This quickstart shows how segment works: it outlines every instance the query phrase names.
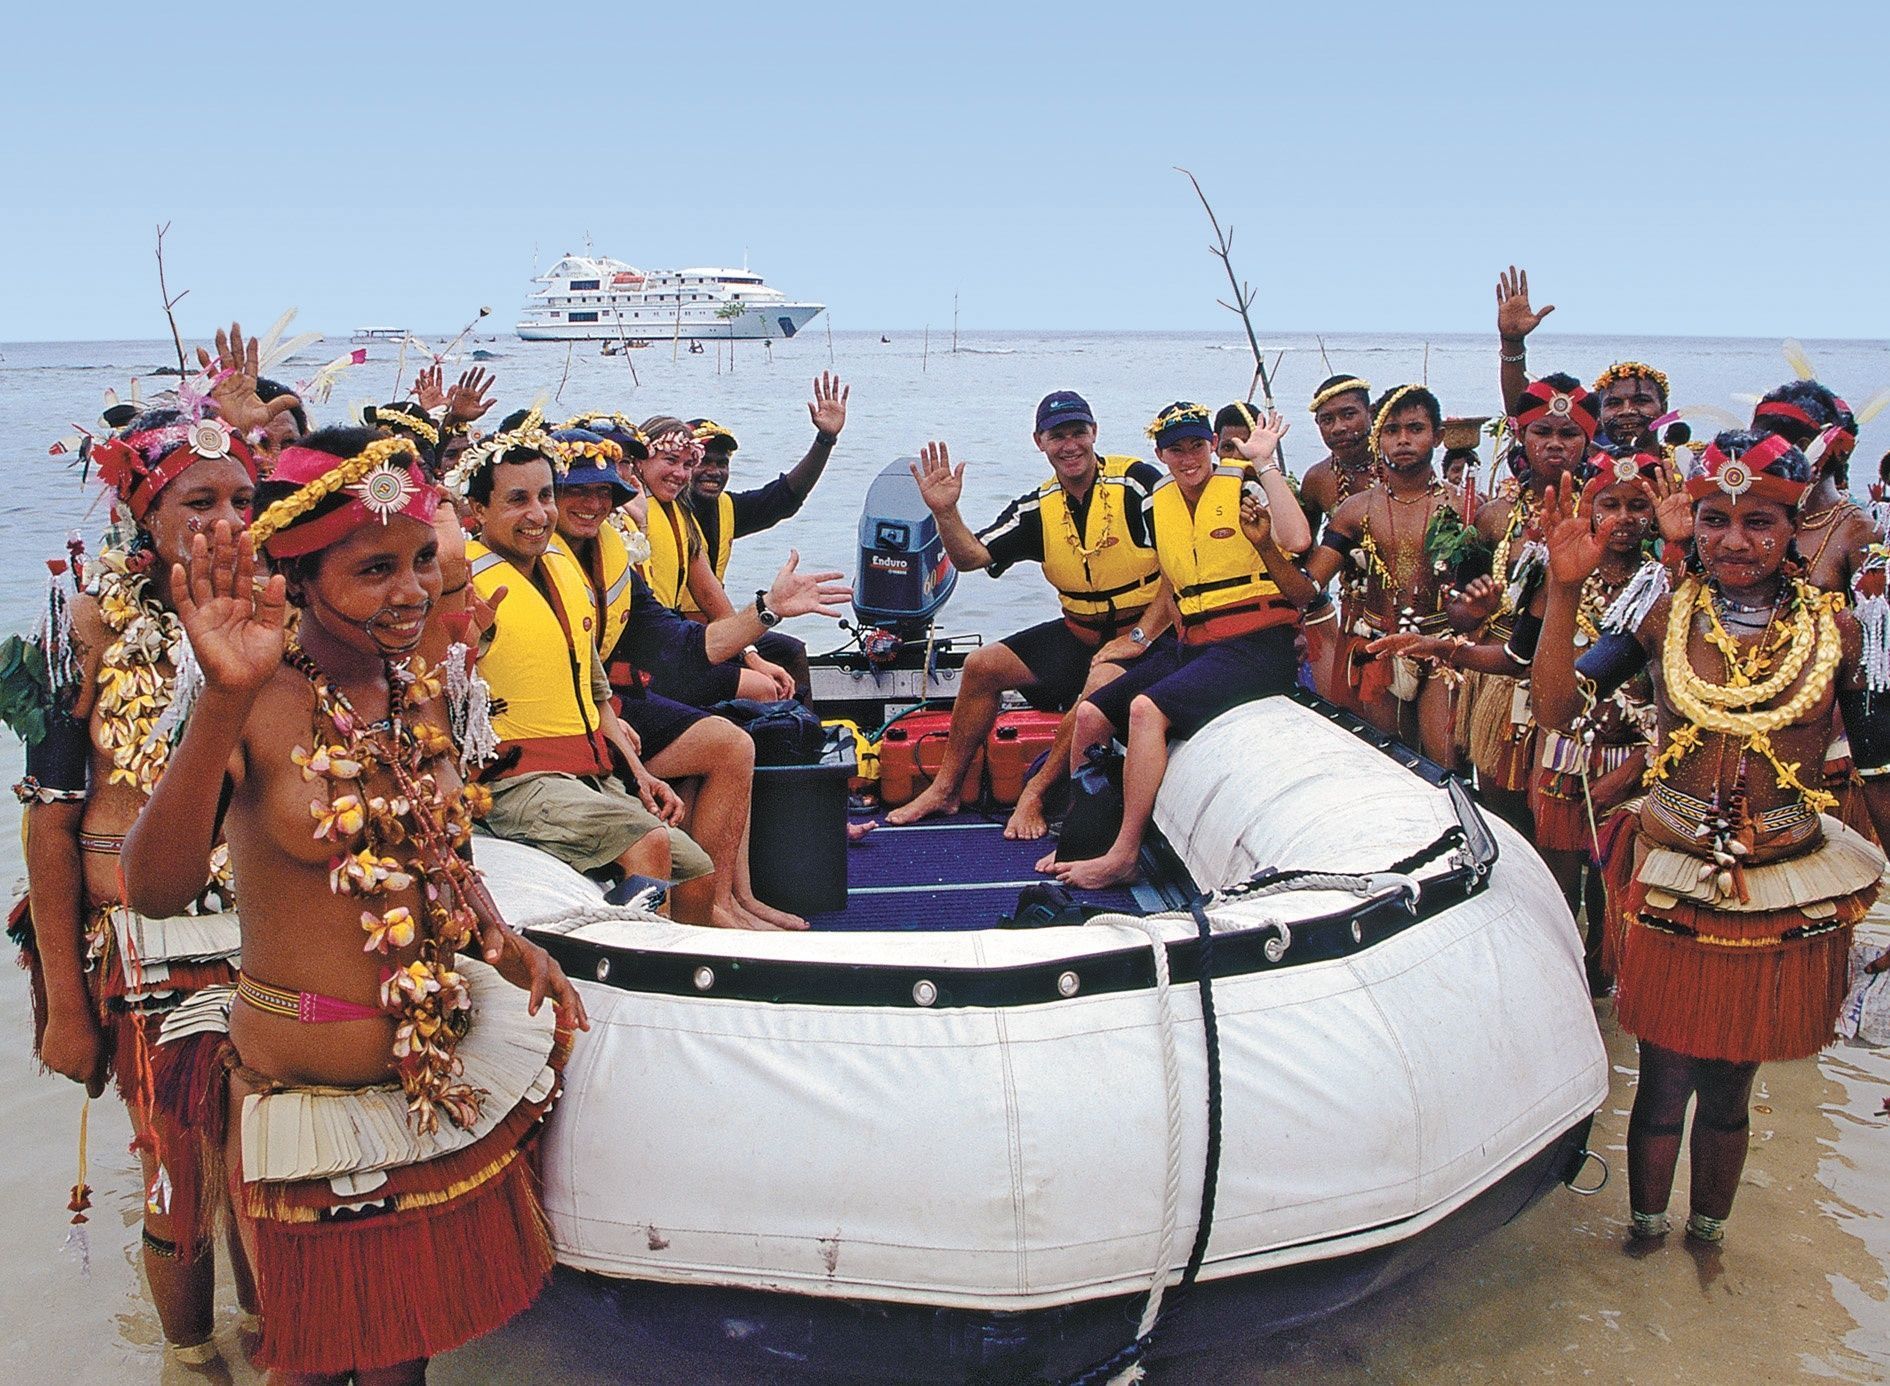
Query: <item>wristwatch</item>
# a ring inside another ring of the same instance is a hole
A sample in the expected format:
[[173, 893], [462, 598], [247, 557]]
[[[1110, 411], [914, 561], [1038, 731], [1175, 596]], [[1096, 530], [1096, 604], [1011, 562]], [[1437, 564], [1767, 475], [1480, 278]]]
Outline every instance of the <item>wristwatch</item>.
[[766, 602], [767, 591], [763, 589], [756, 592], [755, 607], [757, 617], [764, 627], [771, 628], [778, 624], [781, 618], [778, 614], [769, 609]]

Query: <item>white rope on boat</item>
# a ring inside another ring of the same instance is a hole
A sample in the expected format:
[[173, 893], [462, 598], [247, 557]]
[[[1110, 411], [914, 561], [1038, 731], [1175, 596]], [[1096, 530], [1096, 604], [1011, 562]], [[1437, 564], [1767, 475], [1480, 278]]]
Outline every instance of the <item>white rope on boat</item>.
[[[1152, 954], [1162, 1062], [1167, 1129], [1165, 1186], [1161, 1229], [1148, 1297], [1136, 1332], [1138, 1340], [1151, 1332], [1160, 1315], [1162, 1302], [1173, 1266], [1174, 1243], [1178, 1227], [1181, 1169], [1182, 1114], [1178, 1051], [1166, 938], [1157, 919], [1120, 915], [1109, 917], [1107, 922], [1133, 925], [1148, 937]], [[1144, 1372], [1139, 1363], [1129, 1367], [1112, 1380], [1111, 1386], [1124, 1386], [1142, 1379]]]
[[596, 903], [578, 906], [562, 906], [548, 914], [519, 921], [507, 921], [514, 932], [523, 933], [529, 930], [560, 933], [568, 933], [591, 924], [611, 922], [632, 922], [669, 924], [675, 922], [651, 911], [630, 906], [612, 904], [600, 900]]

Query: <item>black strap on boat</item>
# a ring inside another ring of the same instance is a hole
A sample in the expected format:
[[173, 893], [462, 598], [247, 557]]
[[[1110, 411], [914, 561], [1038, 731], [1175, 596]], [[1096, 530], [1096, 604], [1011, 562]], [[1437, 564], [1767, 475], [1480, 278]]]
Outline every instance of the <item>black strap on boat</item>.
[[[1223, 1120], [1223, 1092], [1217, 1017], [1212, 992], [1213, 931], [1211, 921], [1200, 898], [1189, 902], [1200, 946], [1198, 984], [1202, 1016], [1207, 1080], [1207, 1133], [1202, 1188], [1196, 1235], [1177, 1287], [1165, 1297], [1162, 1308], [1164, 1319], [1196, 1281], [1211, 1235], [1217, 1194]], [[1138, 1362], [1150, 1347], [1164, 1320], [1160, 1317], [1147, 1333], [1137, 1337], [1116, 1353], [1069, 1378], [1068, 1386], [1100, 1386]]]

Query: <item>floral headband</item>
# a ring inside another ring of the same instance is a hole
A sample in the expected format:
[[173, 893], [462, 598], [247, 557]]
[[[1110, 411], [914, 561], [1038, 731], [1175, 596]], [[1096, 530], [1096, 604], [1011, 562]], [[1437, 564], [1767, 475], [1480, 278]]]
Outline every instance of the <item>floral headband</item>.
[[89, 459], [97, 465], [102, 479], [112, 488], [137, 522], [141, 522], [161, 493], [175, 479], [199, 460], [231, 458], [241, 463], [253, 483], [258, 475], [258, 465], [248, 444], [220, 419], [207, 416], [194, 419], [184, 418], [162, 426], [93, 442], [88, 451]]
[[1669, 380], [1665, 374], [1652, 366], [1637, 361], [1623, 361], [1612, 364], [1597, 377], [1592, 387], [1594, 393], [1599, 394], [1614, 384], [1629, 379], [1646, 379], [1657, 387], [1664, 403], [1670, 398]]
[[498, 432], [466, 448], [453, 468], [443, 479], [443, 485], [464, 495], [469, 480], [480, 471], [494, 464], [511, 451], [535, 452], [551, 463], [556, 474], [568, 470], [569, 462], [562, 445], [545, 429], [540, 409], [534, 405], [516, 427]]
[[1770, 467], [1792, 456], [1803, 457], [1786, 439], [1773, 435], [1747, 448], [1739, 456], [1730, 456], [1721, 449], [1717, 439], [1705, 449], [1698, 472], [1686, 482], [1686, 493], [1697, 502], [1718, 493], [1737, 499], [1747, 495], [1796, 508], [1809, 487], [1809, 480], [1798, 481], [1767, 471]]
[[410, 433], [431, 447], [437, 447], [441, 437], [439, 429], [431, 420], [395, 407], [370, 405], [362, 410], [362, 422], [369, 427], [398, 429]]
[[1164, 408], [1147, 427], [1145, 434], [1161, 448], [1165, 437], [1173, 441], [1186, 437], [1213, 438], [1210, 413], [1204, 406], [1191, 402], [1179, 401]]
[[695, 439], [706, 445], [709, 441], [717, 439], [725, 440], [728, 446], [721, 451], [733, 452], [738, 449], [738, 443], [732, 432], [712, 420], [706, 418], [691, 421]]
[[[376, 439], [352, 458], [339, 459], [325, 452], [301, 446], [287, 447], [278, 458], [272, 479], [303, 482], [297, 491], [269, 506], [248, 528], [253, 542], [275, 559], [298, 557], [329, 547], [375, 519], [384, 525], [398, 514], [431, 523], [439, 498], [420, 470], [418, 449], [411, 439], [400, 436]], [[327, 497], [345, 489], [352, 497], [347, 504], [316, 519], [297, 523]]]

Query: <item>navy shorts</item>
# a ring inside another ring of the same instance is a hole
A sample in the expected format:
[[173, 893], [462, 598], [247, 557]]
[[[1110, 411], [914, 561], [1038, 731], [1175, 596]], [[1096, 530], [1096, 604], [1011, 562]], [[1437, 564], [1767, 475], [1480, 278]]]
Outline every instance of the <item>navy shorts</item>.
[[691, 727], [709, 715], [698, 709], [658, 694], [645, 692], [642, 696], [625, 695], [620, 697], [620, 716], [636, 734], [641, 746], [640, 758], [646, 763], [671, 745]]
[[1200, 646], [1178, 646], [1153, 649], [1130, 666], [1127, 672], [1089, 698], [1124, 737], [1128, 733], [1130, 705], [1136, 696], [1146, 694], [1168, 720], [1172, 737], [1187, 738], [1229, 709], [1263, 696], [1290, 691], [1295, 686], [1298, 670], [1294, 626], [1282, 625]]
[[707, 708], [737, 696], [742, 664], [737, 659], [710, 666], [698, 661], [666, 661], [657, 668], [648, 671], [648, 691], [694, 708]]
[[1031, 705], [1042, 711], [1065, 712], [1081, 698], [1094, 654], [1099, 646], [1084, 643], [1061, 618], [1044, 622], [1004, 638], [999, 642], [1013, 652], [1031, 673], [1033, 681], [1019, 690]]

